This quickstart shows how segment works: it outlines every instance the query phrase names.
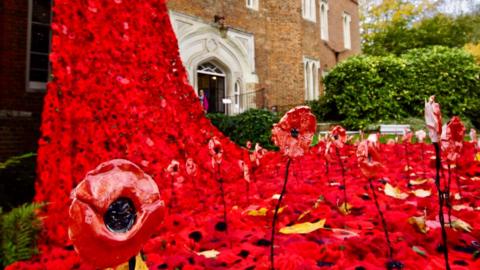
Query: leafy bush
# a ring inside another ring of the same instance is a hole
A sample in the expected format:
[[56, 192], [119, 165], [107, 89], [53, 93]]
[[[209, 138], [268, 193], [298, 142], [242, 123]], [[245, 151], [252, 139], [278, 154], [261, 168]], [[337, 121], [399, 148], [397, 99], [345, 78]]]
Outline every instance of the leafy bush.
[[0, 199], [0, 205], [5, 211], [24, 203], [32, 201], [34, 194], [34, 183], [36, 175], [35, 173], [36, 153], [28, 153], [21, 155], [12, 157], [5, 161], [0, 163]]
[[252, 109], [234, 116], [229, 116], [222, 114], [208, 114], [207, 116], [215, 126], [227, 136], [239, 145], [245, 145], [247, 141], [251, 141], [253, 143], [259, 143], [266, 148], [273, 149], [274, 147], [270, 139], [271, 135], [271, 130], [274, 123], [278, 122], [279, 118], [274, 114], [266, 110]]
[[424, 99], [431, 95], [437, 95], [437, 101], [442, 105], [442, 113], [446, 116], [459, 115], [472, 120], [473, 124], [480, 128], [480, 113], [477, 109], [480, 105], [480, 67], [476, 65], [472, 56], [460, 49], [452, 49], [438, 46], [429, 48], [412, 50], [400, 57], [390, 55], [381, 57], [371, 56], [363, 56], [353, 57], [341, 63], [329, 73], [325, 80], [326, 89], [325, 104], [330, 112], [336, 112], [336, 115], [329, 115], [330, 120], [339, 120], [350, 129], [363, 129], [369, 124], [385, 120], [398, 120], [408, 117], [423, 117]]
[[36, 213], [43, 205], [34, 203], [32, 204], [25, 204], [17, 208], [15, 208], [8, 213], [2, 215], [1, 208], [0, 209], [0, 226], [1, 230], [0, 235], [0, 265], [6, 266], [16, 261], [29, 259], [33, 255], [37, 253], [36, 244], [37, 235], [40, 231], [42, 226], [41, 222]]

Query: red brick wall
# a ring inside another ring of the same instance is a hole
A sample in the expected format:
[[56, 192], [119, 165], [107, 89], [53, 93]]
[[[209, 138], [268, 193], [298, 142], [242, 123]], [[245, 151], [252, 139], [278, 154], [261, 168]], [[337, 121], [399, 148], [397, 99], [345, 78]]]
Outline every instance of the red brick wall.
[[[36, 143], [38, 136], [39, 121], [42, 108], [43, 93], [27, 93], [26, 88], [27, 46], [28, 36], [28, 0], [2, 0], [0, 3], [0, 160], [4, 160], [9, 156], [36, 150]], [[10, 113], [6, 113], [6, 111], [21, 111], [32, 112], [30, 117], [24, 117], [15, 116]]]
[[[316, 22], [312, 22], [302, 19], [301, 0], [280, 1], [276, 0], [259, 0], [259, 10], [255, 11], [248, 9], [244, 0], [169, 0], [168, 6], [172, 10], [200, 18], [205, 21], [211, 22], [214, 15], [225, 15], [227, 25], [255, 34], [255, 40], [256, 70], [261, 86], [267, 90], [268, 106], [276, 105], [283, 111], [294, 105], [302, 104], [304, 100], [304, 88], [303, 57], [307, 56], [320, 61], [321, 67], [319, 79], [319, 85], [321, 85], [321, 70], [330, 70], [336, 63], [335, 53], [324, 44], [320, 37], [319, 0], [316, 0]], [[329, 45], [335, 50], [340, 51], [344, 50], [342, 14], [346, 12], [351, 15], [351, 35], [352, 49], [339, 54], [338, 60], [342, 60], [352, 55], [360, 53], [360, 41], [358, 4], [356, 0], [329, 0]]]

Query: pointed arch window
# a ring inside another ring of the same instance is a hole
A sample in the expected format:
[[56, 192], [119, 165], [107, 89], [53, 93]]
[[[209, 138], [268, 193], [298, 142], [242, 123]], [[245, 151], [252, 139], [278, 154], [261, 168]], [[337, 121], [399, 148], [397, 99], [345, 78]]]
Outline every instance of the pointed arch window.
[[344, 48], [347, 49], [351, 49], [351, 32], [350, 28], [351, 22], [351, 17], [349, 14], [345, 13], [343, 15], [343, 25], [344, 43]]
[[304, 19], [314, 22], [316, 22], [316, 0], [302, 0], [302, 15]]
[[247, 8], [255, 10], [258, 10], [259, 8], [259, 0], [246, 0], [246, 4]]
[[309, 101], [310, 100], [314, 100], [318, 99], [319, 95], [319, 76], [320, 62], [317, 60], [306, 57], [304, 57], [304, 71], [305, 93], [305, 100]]
[[324, 40], [328, 41], [329, 39], [329, 29], [328, 12], [329, 8], [328, 7], [328, 2], [324, 0], [321, 0], [320, 5], [320, 27], [321, 39]]

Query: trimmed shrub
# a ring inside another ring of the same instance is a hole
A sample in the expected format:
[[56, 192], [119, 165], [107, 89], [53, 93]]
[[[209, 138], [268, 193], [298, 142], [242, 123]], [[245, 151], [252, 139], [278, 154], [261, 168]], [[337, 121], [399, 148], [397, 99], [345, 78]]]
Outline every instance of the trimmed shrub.
[[252, 109], [234, 116], [229, 116], [222, 114], [208, 114], [207, 116], [215, 126], [233, 141], [240, 145], [244, 146], [248, 140], [254, 144], [258, 142], [264, 147], [270, 149], [274, 149], [275, 147], [270, 140], [271, 136], [271, 130], [274, 123], [278, 122], [279, 117], [272, 113], [266, 110]]
[[333, 113], [327, 114], [327, 120], [340, 120], [342, 124], [351, 129], [363, 129], [369, 124], [387, 120], [391, 121], [399, 120], [408, 117], [423, 117], [424, 99], [431, 95], [436, 95], [444, 116], [458, 115], [470, 119], [478, 128], [480, 113], [477, 109], [480, 105], [480, 67], [476, 65], [472, 56], [461, 49], [455, 49], [436, 46], [428, 48], [412, 50], [400, 57], [392, 56], [377, 57], [373, 56], [361, 56], [353, 57], [337, 65], [325, 79], [326, 91], [325, 102], [326, 110]]

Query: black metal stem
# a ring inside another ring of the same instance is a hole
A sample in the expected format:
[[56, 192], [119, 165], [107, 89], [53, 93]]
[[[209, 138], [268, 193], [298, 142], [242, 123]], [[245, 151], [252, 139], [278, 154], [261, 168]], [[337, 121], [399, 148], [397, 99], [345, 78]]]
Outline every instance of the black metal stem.
[[370, 188], [372, 192], [375, 204], [382, 223], [382, 225], [384, 232], [386, 240], [388, 247], [388, 256], [391, 261], [393, 257], [393, 248], [391, 244], [388, 231], [387, 224], [382, 211], [381, 210], [377, 197], [374, 186], [373, 187], [373, 182], [371, 178], [368, 179], [370, 187]]
[[270, 254], [271, 270], [274, 270], [274, 243], [276, 228], [276, 224], [278, 216], [278, 212], [281, 204], [281, 202], [286, 191], [287, 181], [288, 183], [289, 168], [291, 163], [291, 159], [289, 157], [286, 166], [284, 181], [283, 187], [275, 209], [273, 218], [272, 222], [271, 241], [270, 250]]
[[220, 168], [220, 164], [217, 164], [217, 181], [219, 184], [221, 195], [222, 202], [223, 206], [223, 218], [225, 223], [226, 229], [225, 231], [228, 235], [228, 230], [227, 213], [227, 207], [226, 202], [224, 188], [223, 183], [223, 179], [224, 178], [220, 177], [221, 172]]
[[336, 148], [335, 146], [337, 158], [339, 161], [341, 169], [342, 175], [343, 192], [344, 200], [344, 206], [345, 214], [348, 214], [347, 197], [347, 192], [345, 174], [345, 170], [343, 162], [340, 155], [340, 152], [337, 146]]
[[424, 178], [426, 178], [426, 174], [425, 161], [425, 156], [424, 143], [421, 143], [422, 159], [422, 165]]
[[408, 146], [408, 142], [406, 142], [404, 143], [405, 155], [407, 167], [406, 174], [407, 172], [407, 180], [410, 180], [410, 166], [409, 157]]
[[451, 216], [452, 206], [450, 193], [451, 181], [451, 166], [452, 165], [448, 164], [448, 180], [445, 195], [446, 195], [445, 199], [448, 213], [448, 220], [450, 227], [452, 227], [452, 223]]
[[445, 222], [443, 212], [444, 196], [442, 190], [440, 186], [440, 175], [441, 163], [440, 146], [438, 142], [434, 142], [436, 143], [433, 143], [435, 149], [436, 159], [436, 176], [435, 183], [437, 188], [439, 199], [439, 219], [441, 226], [442, 233], [443, 247], [446, 270], [450, 270], [449, 262], [448, 258], [447, 235], [445, 227]]
[[176, 199], [176, 195], [174, 189], [174, 178], [172, 174], [171, 177], [171, 192], [170, 201], [168, 207], [168, 211], [170, 215], [172, 209], [174, 206], [174, 202]]
[[128, 269], [131, 270], [135, 270], [136, 264], [136, 256], [133, 256], [128, 262]]

